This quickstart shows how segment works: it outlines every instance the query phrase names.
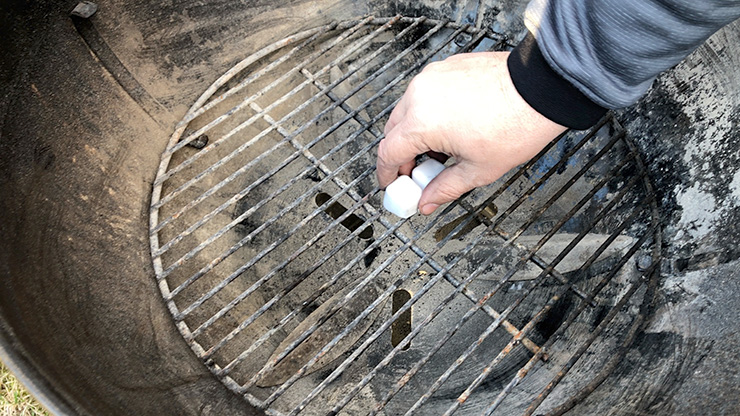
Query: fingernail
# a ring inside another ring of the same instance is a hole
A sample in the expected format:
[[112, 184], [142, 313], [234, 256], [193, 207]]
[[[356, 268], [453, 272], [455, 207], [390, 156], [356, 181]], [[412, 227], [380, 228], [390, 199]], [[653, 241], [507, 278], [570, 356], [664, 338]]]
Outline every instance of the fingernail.
[[439, 206], [438, 204], [431, 203], [424, 205], [421, 209], [421, 213], [424, 215], [429, 215], [433, 213]]

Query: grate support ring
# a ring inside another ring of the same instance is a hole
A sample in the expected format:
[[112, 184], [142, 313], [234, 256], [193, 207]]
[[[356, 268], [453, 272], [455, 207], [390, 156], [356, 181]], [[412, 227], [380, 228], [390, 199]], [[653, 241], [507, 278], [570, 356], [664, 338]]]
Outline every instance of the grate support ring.
[[[334, 23], [295, 34], [250, 55], [219, 78], [193, 104], [171, 136], [154, 183], [150, 215], [150, 244], [157, 281], [175, 324], [192, 349], [225, 385], [268, 414], [558, 414], [588, 404], [589, 397], [616, 367], [639, 332], [652, 303], [659, 266], [661, 233], [657, 204], [643, 161], [621, 124], [610, 114], [587, 132], [569, 131], [551, 142], [536, 157], [493, 184], [472, 191], [430, 216], [399, 220], [381, 209], [381, 191], [374, 182], [375, 152], [385, 121], [413, 76], [428, 63], [456, 53], [510, 49], [513, 45], [497, 33], [430, 19], [395, 16]], [[199, 150], [186, 144], [207, 133], [210, 142]], [[652, 256], [652, 265], [635, 267], [636, 257]], [[388, 301], [400, 290], [408, 294], [402, 303]], [[605, 360], [602, 372], [591, 368]]]

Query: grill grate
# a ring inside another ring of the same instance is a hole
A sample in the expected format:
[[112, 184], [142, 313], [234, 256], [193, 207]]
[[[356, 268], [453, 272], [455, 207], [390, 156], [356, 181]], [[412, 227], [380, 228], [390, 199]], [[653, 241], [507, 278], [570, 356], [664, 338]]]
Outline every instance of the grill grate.
[[401, 220], [381, 210], [380, 190], [374, 180], [375, 148], [382, 137], [382, 125], [414, 74], [426, 63], [460, 52], [510, 49], [506, 39], [494, 33], [443, 21], [395, 16], [331, 24], [290, 36], [248, 57], [218, 79], [193, 105], [172, 135], [154, 184], [150, 217], [151, 249], [158, 285], [177, 326], [194, 351], [226, 386], [269, 414], [424, 414], [561, 413], [587, 402], [589, 396], [617, 365], [639, 330], [652, 299], [660, 249], [657, 207], [642, 161], [617, 120], [610, 114], [588, 132], [568, 132], [550, 143], [537, 157], [488, 187], [476, 189], [432, 216]]

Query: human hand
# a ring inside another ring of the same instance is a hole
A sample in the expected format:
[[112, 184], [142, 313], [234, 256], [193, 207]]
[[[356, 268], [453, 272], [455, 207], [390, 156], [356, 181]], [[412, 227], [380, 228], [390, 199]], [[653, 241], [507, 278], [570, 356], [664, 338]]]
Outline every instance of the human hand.
[[410, 175], [416, 156], [430, 151], [442, 153], [455, 158], [455, 164], [443, 171], [424, 189], [419, 204], [421, 214], [428, 215], [441, 205], [454, 200], [473, 188], [492, 183], [511, 169], [529, 160], [566, 128], [549, 120], [530, 107], [519, 95], [510, 79], [506, 61], [509, 52], [483, 52], [455, 55], [444, 60], [427, 65], [422, 72], [413, 79], [385, 126], [385, 138], [378, 144], [377, 175], [380, 186], [384, 188], [396, 179], [399, 174]]

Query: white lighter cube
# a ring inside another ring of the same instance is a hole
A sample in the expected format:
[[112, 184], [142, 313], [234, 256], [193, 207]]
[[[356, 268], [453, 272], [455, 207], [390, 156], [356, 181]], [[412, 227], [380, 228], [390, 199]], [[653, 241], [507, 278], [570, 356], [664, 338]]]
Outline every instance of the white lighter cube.
[[401, 175], [386, 188], [383, 202], [383, 206], [390, 212], [402, 218], [408, 218], [416, 213], [423, 189], [445, 168], [443, 164], [433, 159], [429, 159], [412, 170], [412, 176]]
[[383, 206], [390, 212], [402, 218], [408, 218], [416, 213], [418, 204], [422, 194], [422, 190], [409, 176], [401, 175], [386, 188], [383, 202]]
[[445, 169], [445, 165], [434, 159], [428, 159], [413, 169], [411, 175], [413, 180], [422, 190], [438, 175]]

